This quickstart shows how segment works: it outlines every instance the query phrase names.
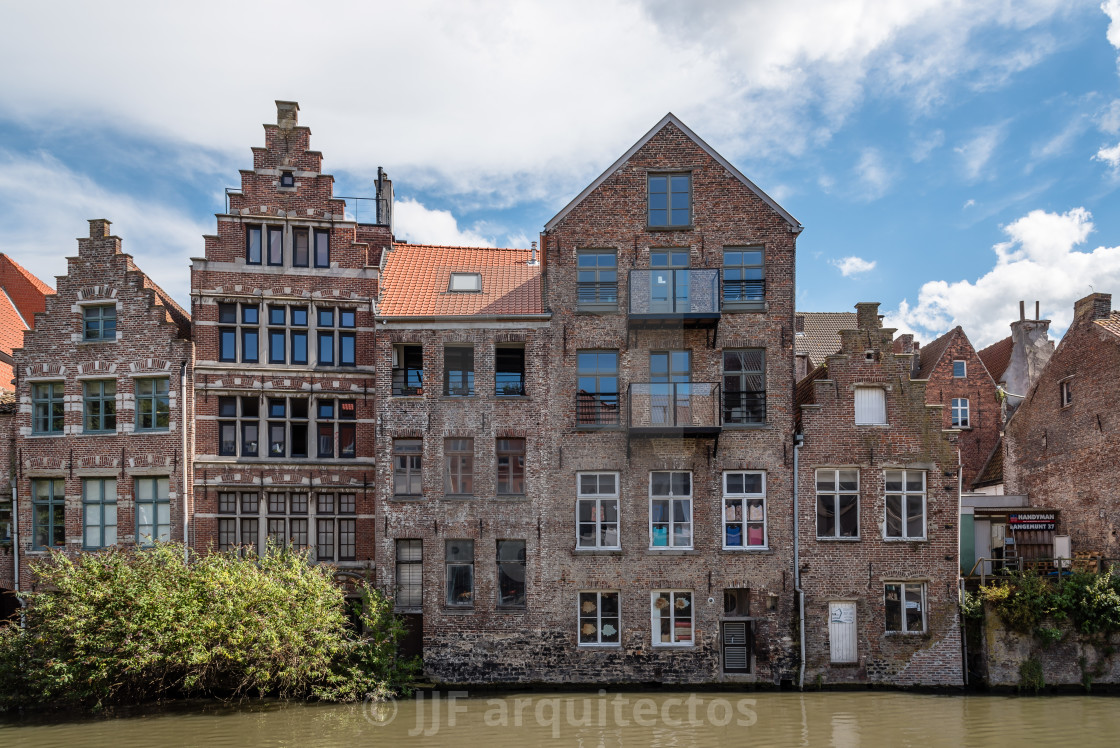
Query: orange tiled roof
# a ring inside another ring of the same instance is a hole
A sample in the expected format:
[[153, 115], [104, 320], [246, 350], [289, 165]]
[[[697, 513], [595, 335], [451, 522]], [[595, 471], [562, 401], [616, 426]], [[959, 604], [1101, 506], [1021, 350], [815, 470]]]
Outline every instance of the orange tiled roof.
[[54, 294], [54, 289], [28, 271], [5, 254], [0, 253], [0, 286], [30, 327], [34, 325], [34, 315], [45, 311], [45, 295]]
[[22, 347], [24, 331], [28, 329], [27, 325], [8, 294], [0, 288], [0, 351], [11, 356], [13, 349]]
[[1120, 337], [1120, 311], [1114, 311], [1107, 317], [1095, 320], [1096, 324], [1102, 327], [1118, 337]]
[[[539, 315], [544, 313], [542, 297], [540, 265], [529, 266], [530, 251], [521, 249], [501, 249], [404, 244], [396, 243], [384, 258], [378, 313], [383, 317], [500, 316]], [[452, 272], [475, 272], [481, 275], [481, 292], [448, 292]]]
[[995, 382], [1000, 382], [1009, 364], [1013, 348], [1013, 338], [1009, 336], [979, 351], [978, 354]]

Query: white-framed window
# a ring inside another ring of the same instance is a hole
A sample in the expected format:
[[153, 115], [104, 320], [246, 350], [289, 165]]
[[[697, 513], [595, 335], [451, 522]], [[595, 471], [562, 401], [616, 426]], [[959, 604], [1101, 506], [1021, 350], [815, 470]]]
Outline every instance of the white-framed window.
[[926, 498], [926, 471], [910, 470], [887, 470], [885, 473], [886, 537], [893, 539], [926, 539], [926, 520], [925, 516]]
[[480, 292], [482, 289], [481, 274], [469, 272], [452, 272], [450, 275], [448, 292]]
[[723, 474], [723, 549], [760, 548], [767, 548], [767, 525], [765, 471], [730, 471]]
[[926, 630], [926, 587], [925, 583], [909, 582], [894, 582], [885, 584], [885, 627], [887, 632], [922, 633]]
[[970, 425], [969, 400], [966, 398], [953, 398], [951, 401], [951, 425], [955, 428], [968, 428]]
[[619, 591], [615, 590], [605, 591], [581, 591], [578, 595], [578, 623], [579, 627], [578, 642], [580, 646], [595, 646], [599, 645], [616, 646], [620, 645], [620, 616]]
[[965, 378], [967, 375], [967, 365], [965, 360], [953, 360], [953, 378]]
[[691, 646], [693, 642], [693, 592], [684, 590], [659, 590], [651, 593], [652, 639], [653, 646]]
[[854, 389], [855, 400], [855, 425], [887, 425], [885, 389], [878, 387], [862, 386]]
[[1064, 408], [1070, 406], [1072, 403], [1072, 379], [1067, 379], [1059, 382], [1060, 394], [1060, 407]]
[[577, 511], [576, 523], [578, 548], [605, 549], [616, 549], [620, 548], [619, 525], [619, 474], [614, 472], [583, 472], [577, 474]]
[[650, 548], [692, 548], [692, 473], [687, 471], [652, 471], [650, 475]]
[[855, 469], [818, 469], [816, 473], [817, 513], [817, 537], [826, 539], [839, 538], [859, 538], [859, 471]]

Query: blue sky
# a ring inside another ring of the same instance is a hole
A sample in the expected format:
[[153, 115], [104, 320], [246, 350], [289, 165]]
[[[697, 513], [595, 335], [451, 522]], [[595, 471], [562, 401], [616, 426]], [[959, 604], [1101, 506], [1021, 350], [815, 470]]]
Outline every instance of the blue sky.
[[847, 311], [858, 301], [880, 301], [889, 323], [927, 340], [960, 323], [979, 346], [1004, 336], [1021, 300], [1039, 301], [1059, 334], [1068, 325], [1073, 301], [1095, 290], [1120, 294], [1120, 75], [1120, 0], [905, 0], [898, 2], [847, 0], [686, 4], [655, 0], [648, 2], [542, 3], [217, 3], [5, 4], [0, 20], [12, 32], [0, 57], [0, 248], [48, 280], [63, 272], [89, 217], [107, 217], [141, 266], [186, 305], [189, 301], [189, 257], [199, 256], [224, 197], [263, 140], [260, 124], [275, 121], [274, 99], [295, 99], [341, 195], [371, 195], [377, 166], [385, 166], [397, 191], [397, 233], [410, 241], [526, 246], [556, 212], [670, 110], [805, 224], [798, 242], [798, 306], [805, 311]]

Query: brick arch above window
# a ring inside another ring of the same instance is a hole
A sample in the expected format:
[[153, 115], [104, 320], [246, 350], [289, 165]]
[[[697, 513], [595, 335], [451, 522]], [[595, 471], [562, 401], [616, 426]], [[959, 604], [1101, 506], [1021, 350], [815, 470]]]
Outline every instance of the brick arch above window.
[[80, 376], [94, 374], [115, 374], [118, 368], [116, 363], [102, 361], [98, 360], [92, 362], [80, 364], [78, 366], [77, 374]]
[[175, 368], [175, 363], [164, 359], [152, 358], [139, 360], [129, 363], [129, 371], [134, 374], [151, 373], [157, 373], [161, 374], [173, 371]]
[[39, 363], [26, 367], [26, 377], [56, 377], [65, 376], [67, 373], [66, 367], [59, 364], [49, 363]]
[[102, 285], [97, 285], [82, 288], [78, 290], [76, 297], [79, 303], [96, 302], [108, 302], [117, 300], [118, 288]]

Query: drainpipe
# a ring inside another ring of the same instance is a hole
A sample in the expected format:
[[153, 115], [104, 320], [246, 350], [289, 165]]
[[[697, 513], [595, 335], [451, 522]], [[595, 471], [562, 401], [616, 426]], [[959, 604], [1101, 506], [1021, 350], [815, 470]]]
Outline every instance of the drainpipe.
[[969, 685], [968, 676], [968, 663], [967, 630], [962, 607], [965, 590], [965, 582], [960, 567], [960, 553], [961, 511], [963, 504], [963, 467], [961, 451], [958, 447], [958, 536], [957, 570], [958, 576], [958, 613], [960, 621], [962, 652], [962, 677], [965, 688]]
[[794, 511], [793, 520], [794, 543], [793, 550], [795, 589], [798, 597], [799, 611], [799, 628], [800, 640], [798, 689], [803, 691], [805, 671], [805, 615], [804, 594], [801, 586], [799, 552], [799, 491], [798, 487], [799, 477], [799, 451], [803, 444], [804, 438], [803, 434], [794, 434], [793, 476], [793, 507]]
[[12, 533], [13, 555], [14, 587], [14, 591], [17, 597], [22, 603], [22, 599], [19, 595], [20, 589], [19, 552], [19, 535], [18, 531], [19, 523], [19, 516], [17, 498], [17, 480], [13, 475], [10, 479], [10, 484], [12, 503]]
[[189, 521], [188, 498], [188, 446], [187, 437], [188, 433], [187, 420], [187, 360], [181, 363], [180, 393], [181, 409], [182, 466], [181, 471], [181, 479], [182, 491], [181, 495], [184, 549], [184, 561], [189, 563]]

